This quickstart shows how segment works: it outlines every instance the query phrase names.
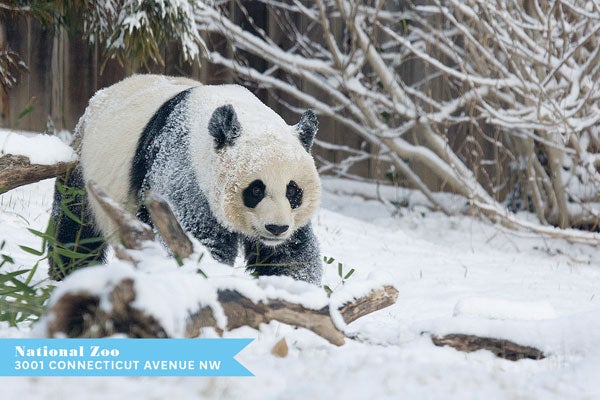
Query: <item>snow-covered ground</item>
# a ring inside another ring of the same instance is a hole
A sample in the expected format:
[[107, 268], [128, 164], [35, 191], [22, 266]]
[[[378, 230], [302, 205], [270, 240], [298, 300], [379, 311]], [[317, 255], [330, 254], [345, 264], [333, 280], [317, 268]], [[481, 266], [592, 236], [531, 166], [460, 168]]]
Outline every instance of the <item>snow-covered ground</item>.
[[[71, 398], [104, 399], [140, 398], [145, 399], [401, 399], [505, 399], [600, 399], [600, 284], [600, 249], [581, 246], [511, 232], [467, 216], [450, 217], [429, 211], [419, 205], [397, 212], [363, 194], [376, 193], [376, 188], [324, 178], [324, 195], [322, 209], [314, 220], [323, 255], [336, 259], [326, 270], [324, 282], [333, 288], [338, 286], [337, 262], [343, 262], [344, 270], [357, 269], [349, 281], [358, 282], [376, 276], [392, 282], [400, 292], [396, 305], [360, 319], [346, 328], [355, 339], [338, 348], [309, 331], [273, 322], [256, 330], [243, 328], [227, 333], [227, 337], [257, 338], [236, 358], [256, 375], [250, 378], [76, 378], [0, 378], [2, 399], [47, 399]], [[0, 240], [8, 242], [2, 252], [15, 258], [15, 265], [2, 268], [16, 269], [30, 266], [37, 260], [17, 246], [40, 247], [40, 240], [27, 231], [28, 227], [44, 230], [51, 205], [53, 181], [49, 180], [13, 190], [0, 196]], [[466, 353], [434, 346], [429, 338], [432, 334], [467, 333], [504, 338], [540, 348], [549, 355], [545, 360], [514, 362], [500, 359], [485, 351]], [[0, 337], [20, 337], [30, 335], [29, 327], [13, 328], [0, 324]], [[272, 346], [283, 337], [291, 350], [286, 358], [271, 355]], [[418, 195], [387, 188], [386, 193], [418, 205]], [[46, 266], [42, 265], [35, 279], [45, 279]]]

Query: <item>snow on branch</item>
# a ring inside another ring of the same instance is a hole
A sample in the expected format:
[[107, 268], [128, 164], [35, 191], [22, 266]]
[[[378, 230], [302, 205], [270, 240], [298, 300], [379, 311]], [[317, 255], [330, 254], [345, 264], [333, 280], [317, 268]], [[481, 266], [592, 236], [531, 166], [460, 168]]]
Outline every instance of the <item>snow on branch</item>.
[[73, 150], [56, 136], [8, 130], [0, 130], [0, 194], [20, 186], [37, 182], [45, 179], [52, 178], [62, 175], [73, 169], [77, 164], [77, 157]]

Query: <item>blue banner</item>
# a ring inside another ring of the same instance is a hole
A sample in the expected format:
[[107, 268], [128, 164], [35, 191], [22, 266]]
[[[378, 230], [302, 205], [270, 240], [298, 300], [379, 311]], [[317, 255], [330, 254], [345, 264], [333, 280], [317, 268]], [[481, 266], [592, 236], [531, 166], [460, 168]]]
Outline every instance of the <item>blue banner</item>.
[[0, 339], [0, 376], [253, 376], [253, 374], [235, 360], [234, 356], [252, 341], [252, 339]]

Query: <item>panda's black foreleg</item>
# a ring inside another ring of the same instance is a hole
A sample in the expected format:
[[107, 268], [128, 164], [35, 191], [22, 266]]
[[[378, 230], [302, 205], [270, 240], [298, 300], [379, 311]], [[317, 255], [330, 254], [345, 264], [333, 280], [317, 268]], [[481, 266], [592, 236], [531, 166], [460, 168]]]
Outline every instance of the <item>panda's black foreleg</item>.
[[82, 175], [81, 168], [78, 166], [66, 174], [56, 179], [52, 212], [49, 224], [49, 232], [52, 238], [48, 240], [48, 251], [49, 277], [55, 280], [59, 280], [80, 267], [104, 261], [106, 244], [102, 236], [96, 228], [87, 203], [87, 196]]
[[247, 270], [259, 276], [270, 275], [283, 275], [317, 285], [321, 284], [323, 268], [318, 242], [310, 223], [295, 232], [287, 241], [275, 247], [267, 246], [254, 239], [244, 239], [244, 247], [247, 264]]

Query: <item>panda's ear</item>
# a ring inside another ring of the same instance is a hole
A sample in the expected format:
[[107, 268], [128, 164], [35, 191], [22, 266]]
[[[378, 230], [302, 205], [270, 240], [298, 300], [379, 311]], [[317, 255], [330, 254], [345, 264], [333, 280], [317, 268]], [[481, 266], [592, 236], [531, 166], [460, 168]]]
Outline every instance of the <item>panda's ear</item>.
[[208, 123], [208, 128], [209, 134], [215, 139], [215, 146], [217, 150], [222, 148], [226, 145], [230, 146], [234, 144], [236, 139], [238, 138], [241, 132], [241, 126], [238, 120], [237, 115], [232, 105], [228, 104], [215, 109]]
[[302, 115], [299, 122], [295, 127], [300, 141], [304, 148], [309, 152], [312, 146], [315, 135], [318, 129], [318, 121], [316, 115], [313, 110], [306, 110]]

